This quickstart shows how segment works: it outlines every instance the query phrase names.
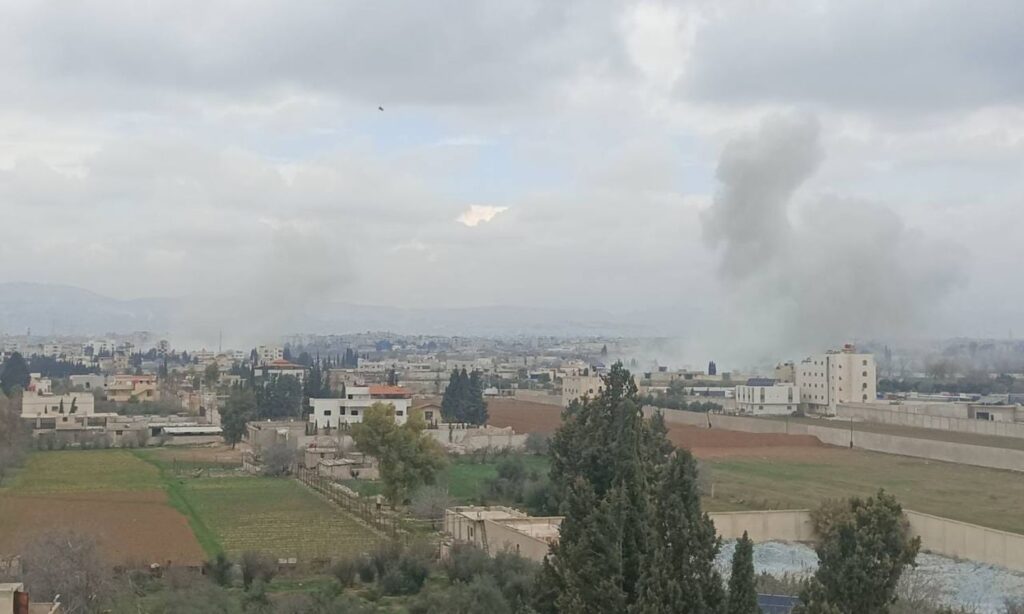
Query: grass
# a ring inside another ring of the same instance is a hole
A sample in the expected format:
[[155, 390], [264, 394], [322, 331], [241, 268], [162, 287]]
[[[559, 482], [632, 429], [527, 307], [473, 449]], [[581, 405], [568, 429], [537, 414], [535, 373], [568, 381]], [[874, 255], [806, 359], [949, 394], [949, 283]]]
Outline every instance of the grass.
[[709, 460], [716, 498], [705, 500], [705, 506], [709, 511], [813, 508], [824, 499], [871, 495], [881, 488], [896, 496], [906, 508], [1011, 532], [1024, 533], [1024, 481], [1019, 473], [853, 450], [830, 449], [805, 460], [762, 458], [738, 458]]
[[220, 551], [236, 556], [247, 550], [264, 551], [278, 557], [296, 557], [302, 559], [331, 556], [364, 549], [376, 541], [376, 534], [349, 514], [329, 503], [295, 480], [284, 478], [271, 478], [242, 475], [223, 477], [193, 478], [178, 474], [173, 470], [181, 465], [144, 449], [135, 453], [159, 469], [171, 504], [186, 517], [204, 551], [211, 557]]
[[[452, 457], [448, 466], [437, 477], [437, 484], [448, 489], [449, 494], [456, 504], [475, 504], [486, 498], [488, 491], [488, 481], [497, 477], [497, 468], [501, 461], [475, 462], [471, 457]], [[363, 496], [374, 496], [383, 492], [380, 481], [360, 480], [347, 480], [342, 483]], [[549, 462], [546, 456], [521, 455], [528, 472], [535, 471], [542, 476], [546, 476], [549, 468]]]
[[35, 452], [29, 455], [24, 468], [10, 481], [10, 491], [22, 493], [36, 493], [82, 491], [122, 491], [159, 490], [162, 485], [158, 469], [125, 450], [75, 450], [63, 451]]
[[[179, 501], [188, 517], [198, 519], [220, 547], [231, 556], [250, 550], [265, 551], [279, 557], [297, 557], [303, 559], [334, 556], [364, 550], [376, 541], [375, 533], [352, 516], [327, 502], [295, 480], [280, 478], [248, 477], [223, 477], [203, 479], [180, 479], [171, 501]], [[194, 528], [201, 543], [207, 547], [198, 530]]]

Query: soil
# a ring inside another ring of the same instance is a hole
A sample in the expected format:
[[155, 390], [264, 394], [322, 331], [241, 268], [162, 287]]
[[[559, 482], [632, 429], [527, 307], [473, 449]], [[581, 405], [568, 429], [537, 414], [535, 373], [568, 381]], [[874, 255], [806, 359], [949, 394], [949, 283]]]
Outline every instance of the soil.
[[[718, 458], [736, 456], [754, 456], [796, 458], [813, 458], [817, 455], [812, 449], [824, 447], [817, 438], [807, 435], [760, 434], [701, 428], [685, 425], [669, 424], [669, 439], [678, 446], [689, 448], [698, 458]], [[506, 399], [488, 401], [489, 424], [501, 427], [509, 426], [519, 433], [552, 433], [561, 425], [561, 408], [550, 405]]]
[[89, 535], [97, 540], [104, 555], [113, 564], [199, 565], [206, 558], [185, 517], [168, 505], [166, 494], [162, 491], [135, 491], [131, 492], [92, 492], [25, 494], [5, 492], [0, 500], [0, 553], [18, 552], [37, 535], [50, 530], [65, 529]]

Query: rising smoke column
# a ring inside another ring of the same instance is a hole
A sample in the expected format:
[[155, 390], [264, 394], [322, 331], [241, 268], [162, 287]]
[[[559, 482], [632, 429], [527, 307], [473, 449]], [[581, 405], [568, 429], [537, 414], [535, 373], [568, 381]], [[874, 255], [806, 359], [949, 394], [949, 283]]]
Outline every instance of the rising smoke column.
[[719, 273], [728, 298], [721, 334], [728, 350], [756, 361], [791, 358], [853, 340], [924, 334], [936, 309], [963, 275], [963, 251], [956, 246], [940, 245], [907, 226], [896, 212], [881, 204], [843, 195], [800, 193], [800, 188], [812, 177], [824, 159], [819, 125], [814, 117], [803, 115], [779, 115], [766, 118], [755, 132], [733, 139], [722, 151], [717, 170], [718, 192], [702, 219], [705, 242], [720, 252]]

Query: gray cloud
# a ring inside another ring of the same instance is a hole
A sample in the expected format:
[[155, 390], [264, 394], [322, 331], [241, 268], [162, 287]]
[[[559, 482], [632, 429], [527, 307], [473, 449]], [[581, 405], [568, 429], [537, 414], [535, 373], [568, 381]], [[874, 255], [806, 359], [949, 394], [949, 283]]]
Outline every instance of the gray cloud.
[[934, 2], [872, 0], [868, 2], [827, 1], [823, 2], [795, 2], [735, 3], [735, 11], [724, 10], [698, 33], [688, 74], [679, 86], [681, 95], [702, 100], [737, 105], [764, 103], [818, 105], [823, 109], [864, 111], [878, 115], [934, 114], [994, 105], [1016, 105], [1024, 101], [1024, 75], [1019, 66], [1024, 50], [1024, 4], [1015, 0], [995, 0], [981, 4], [962, 0]]

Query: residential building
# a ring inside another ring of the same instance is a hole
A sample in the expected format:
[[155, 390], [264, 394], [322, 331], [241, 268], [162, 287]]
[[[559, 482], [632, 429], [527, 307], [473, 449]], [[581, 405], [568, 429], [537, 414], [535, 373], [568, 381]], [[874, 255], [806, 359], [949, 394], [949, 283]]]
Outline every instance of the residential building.
[[107, 376], [100, 374], [86, 374], [84, 375], [71, 375], [70, 380], [72, 387], [81, 388], [86, 391], [99, 390], [105, 390], [107, 383]]
[[847, 344], [842, 349], [808, 357], [796, 365], [796, 382], [799, 388], [801, 401], [807, 404], [812, 410], [829, 415], [835, 415], [837, 403], [867, 403], [875, 401], [877, 394], [877, 371], [873, 354], [858, 353], [853, 345]]
[[155, 401], [159, 399], [159, 394], [156, 375], [114, 375], [107, 381], [106, 394], [108, 400], [118, 402], [136, 402]]
[[259, 364], [263, 365], [271, 363], [275, 361], [284, 361], [284, 355], [283, 348], [279, 346], [274, 346], [262, 345], [257, 348], [257, 355]]
[[564, 377], [562, 383], [562, 403], [563, 407], [568, 407], [572, 401], [582, 398], [584, 396], [594, 397], [604, 385], [604, 383], [600, 376], [584, 374], [582, 375], [569, 375]]
[[52, 393], [52, 382], [50, 378], [45, 378], [39, 373], [30, 373], [30, 382], [26, 392], [42, 395], [47, 395]]
[[312, 410], [308, 420], [316, 430], [325, 429], [336, 429], [342, 426], [361, 422], [367, 408], [379, 402], [394, 406], [396, 423], [403, 424], [407, 420], [412, 401], [410, 393], [405, 388], [394, 386], [372, 385], [365, 387], [346, 387], [344, 398], [310, 399]]
[[277, 359], [261, 365], [257, 369], [257, 374], [266, 379], [278, 376], [288, 375], [297, 378], [300, 383], [304, 381], [307, 368], [301, 365], [295, 364], [281, 359]]
[[23, 583], [0, 583], [0, 614], [56, 614], [62, 611], [58, 602], [36, 602], [30, 601], [30, 595], [25, 591]]
[[23, 396], [21, 417], [26, 419], [44, 417], [75, 415], [93, 415], [95, 406], [94, 395], [87, 393], [70, 393], [62, 395], [41, 395], [27, 394]]
[[758, 415], [790, 415], [799, 408], [800, 398], [800, 391], [797, 384], [778, 382], [772, 379], [764, 379], [752, 378], [744, 385], [737, 385], [735, 391], [736, 410], [741, 414]]

